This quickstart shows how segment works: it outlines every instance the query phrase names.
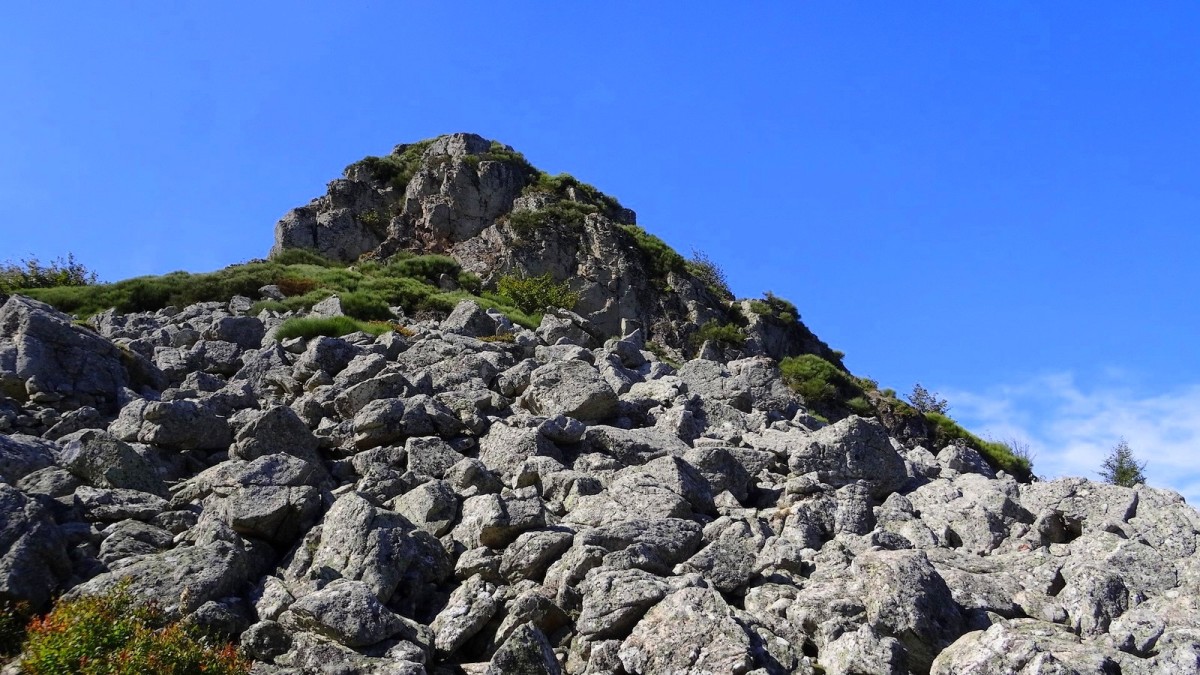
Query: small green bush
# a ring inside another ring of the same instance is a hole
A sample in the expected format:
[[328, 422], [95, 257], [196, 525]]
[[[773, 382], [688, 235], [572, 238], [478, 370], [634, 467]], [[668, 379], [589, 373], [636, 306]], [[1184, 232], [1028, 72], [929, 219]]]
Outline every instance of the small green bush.
[[734, 296], [728, 284], [724, 270], [705, 253], [693, 248], [691, 257], [685, 264], [686, 269], [704, 284], [717, 297], [727, 300], [732, 300]]
[[801, 356], [784, 358], [779, 365], [785, 382], [804, 399], [807, 406], [819, 412], [824, 417], [836, 420], [852, 414], [863, 416], [874, 416], [874, 411], [858, 381], [850, 375], [819, 356], [807, 354]]
[[282, 265], [313, 265], [321, 267], [345, 267], [345, 264], [325, 258], [312, 250], [300, 248], [291, 248], [283, 250], [276, 255], [272, 256], [271, 261]]
[[240, 657], [232, 645], [219, 646], [188, 627], [168, 621], [155, 604], [137, 604], [124, 588], [105, 595], [84, 597], [58, 602], [49, 614], [29, 624], [21, 670], [30, 675], [141, 675], [147, 673], [163, 675], [231, 675], [249, 672], [250, 663]]
[[507, 222], [517, 234], [523, 237], [529, 236], [542, 229], [553, 227], [565, 227], [577, 229], [582, 227], [588, 214], [598, 213], [598, 208], [589, 204], [565, 200], [552, 203], [542, 208], [534, 210], [522, 210], [511, 212], [507, 217]]
[[395, 318], [388, 305], [387, 299], [382, 293], [362, 290], [339, 295], [343, 311], [347, 316], [364, 321], [383, 321]]
[[579, 298], [578, 294], [570, 290], [569, 282], [555, 282], [551, 274], [547, 272], [542, 275], [530, 277], [507, 275], [500, 278], [497, 285], [497, 294], [509, 303], [527, 314], [544, 311], [549, 308], [558, 308], [573, 310]]
[[684, 258], [661, 239], [636, 225], [621, 225], [622, 229], [631, 237], [633, 242], [642, 253], [648, 265], [648, 276], [653, 279], [660, 280], [665, 280], [670, 272], [681, 272], [686, 270], [686, 262]]
[[966, 430], [946, 415], [936, 412], [925, 412], [924, 416], [932, 424], [934, 437], [933, 441], [938, 450], [952, 443], [959, 442], [975, 450], [995, 469], [1003, 470], [1021, 480], [1029, 480], [1032, 475], [1032, 465], [1029, 458], [1015, 454], [1003, 442], [985, 441]]
[[794, 304], [767, 291], [763, 300], [752, 300], [750, 304], [751, 311], [762, 316], [773, 316], [785, 322], [795, 322], [799, 320], [799, 312]]
[[397, 146], [393, 153], [385, 156], [369, 156], [350, 166], [362, 167], [369, 171], [375, 180], [388, 183], [398, 192], [403, 192], [420, 166], [421, 159], [426, 149], [432, 144], [434, 139], [428, 139], [417, 143]]
[[43, 264], [35, 257], [23, 259], [16, 264], [10, 261], [0, 264], [0, 293], [10, 293], [19, 289], [89, 286], [97, 283], [97, 275], [75, 259], [73, 252], [68, 254], [66, 258], [56, 258], [48, 264]]
[[740, 347], [744, 345], [747, 336], [734, 324], [722, 324], [713, 320], [701, 326], [691, 337], [690, 342], [694, 347], [698, 347], [707, 341], [714, 341], [726, 346]]

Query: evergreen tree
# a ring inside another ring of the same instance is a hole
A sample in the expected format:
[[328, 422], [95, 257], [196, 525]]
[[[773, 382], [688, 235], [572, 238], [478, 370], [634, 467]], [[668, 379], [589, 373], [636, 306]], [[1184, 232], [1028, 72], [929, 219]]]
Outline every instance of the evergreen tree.
[[1116, 485], [1127, 487], [1132, 487], [1146, 481], [1143, 471], [1146, 464], [1137, 462], [1127, 442], [1123, 437], [1114, 448], [1104, 462], [1100, 475], [1106, 482]]

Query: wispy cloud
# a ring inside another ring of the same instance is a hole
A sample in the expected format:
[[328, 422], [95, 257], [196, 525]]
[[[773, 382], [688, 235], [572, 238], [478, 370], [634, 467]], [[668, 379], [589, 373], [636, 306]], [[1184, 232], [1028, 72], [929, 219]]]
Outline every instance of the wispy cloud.
[[1138, 460], [1148, 463], [1145, 471], [1149, 484], [1179, 491], [1193, 506], [1200, 505], [1200, 383], [1149, 395], [1123, 383], [1121, 373], [1107, 373], [1103, 384], [1083, 386], [1071, 373], [1054, 373], [977, 392], [944, 389], [941, 393], [953, 403], [952, 415], [965, 426], [985, 436], [1000, 440], [1015, 439], [1028, 443], [1035, 454], [1035, 472], [1046, 478], [1073, 475], [1096, 479], [1104, 459], [1121, 438], [1126, 439]]

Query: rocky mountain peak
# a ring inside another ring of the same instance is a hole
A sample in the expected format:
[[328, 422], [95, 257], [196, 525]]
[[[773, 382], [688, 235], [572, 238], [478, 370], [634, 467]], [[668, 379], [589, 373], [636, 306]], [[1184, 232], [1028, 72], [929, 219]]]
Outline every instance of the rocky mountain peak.
[[[579, 299], [573, 309], [606, 336], [621, 336], [639, 327], [649, 339], [681, 355], [694, 354], [704, 346], [693, 339], [707, 325], [747, 324], [741, 305], [697, 275], [690, 263], [658, 238], [636, 226], [636, 214], [614, 198], [568, 175], [551, 176], [537, 170], [518, 152], [507, 145], [472, 134], [458, 133], [398, 146], [387, 156], [366, 158], [347, 167], [342, 178], [330, 182], [327, 193], [285, 215], [277, 225], [272, 257], [295, 248], [311, 250], [325, 257], [348, 262], [360, 259], [386, 260], [400, 253], [447, 254], [491, 288], [504, 276], [528, 277], [549, 274], [554, 280], [568, 283]], [[840, 366], [840, 358], [797, 319], [789, 321], [756, 320], [729, 357], [764, 355], [777, 359], [810, 352]], [[731, 345], [713, 344], [722, 354]]]

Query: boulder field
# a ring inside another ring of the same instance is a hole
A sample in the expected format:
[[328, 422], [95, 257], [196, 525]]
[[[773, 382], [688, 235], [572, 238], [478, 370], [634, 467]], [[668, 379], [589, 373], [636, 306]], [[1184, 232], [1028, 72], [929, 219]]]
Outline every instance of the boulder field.
[[[874, 419], [852, 416], [826, 425], [785, 384], [769, 355], [668, 364], [647, 350], [642, 330], [607, 339], [585, 316], [558, 311], [532, 331], [466, 302], [442, 320], [400, 318], [390, 333], [276, 340], [280, 319], [267, 311], [251, 317], [247, 298], [137, 314], [101, 313], [85, 326], [41, 303], [15, 294], [0, 307], [0, 599], [24, 600], [43, 610], [56, 597], [102, 592], [122, 583], [176, 617], [236, 642], [254, 659], [254, 673], [420, 673], [815, 674], [1188, 673], [1200, 669], [1200, 516], [1174, 492], [1145, 487], [1123, 488], [1076, 478], [1024, 483], [992, 469], [969, 447], [906, 447]], [[476, 217], [453, 220], [461, 237], [477, 236], [497, 206], [481, 201]]]

